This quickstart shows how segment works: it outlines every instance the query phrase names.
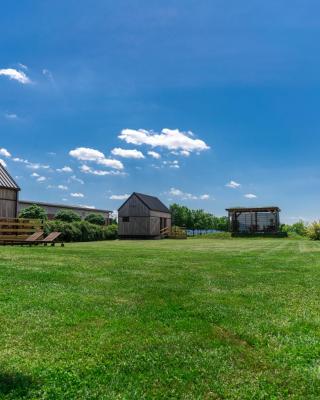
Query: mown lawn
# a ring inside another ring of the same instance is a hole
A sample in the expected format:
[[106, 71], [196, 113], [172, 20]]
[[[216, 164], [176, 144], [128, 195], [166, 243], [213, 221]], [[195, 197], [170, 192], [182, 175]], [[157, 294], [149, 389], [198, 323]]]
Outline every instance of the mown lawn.
[[0, 399], [295, 399], [320, 399], [320, 243], [303, 240], [274, 239], [189, 239], [184, 241], [135, 241], [69, 244], [64, 248], [0, 248]]

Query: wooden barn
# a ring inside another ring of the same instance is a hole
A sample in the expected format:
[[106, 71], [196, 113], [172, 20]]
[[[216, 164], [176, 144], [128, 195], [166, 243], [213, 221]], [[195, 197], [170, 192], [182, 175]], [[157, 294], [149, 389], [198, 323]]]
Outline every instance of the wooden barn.
[[0, 218], [16, 218], [18, 210], [18, 197], [20, 189], [19, 187], [11, 176], [0, 162]]
[[134, 192], [124, 203], [118, 210], [118, 234], [120, 239], [154, 239], [161, 238], [163, 231], [167, 228], [171, 229], [171, 214], [169, 209], [156, 197]]

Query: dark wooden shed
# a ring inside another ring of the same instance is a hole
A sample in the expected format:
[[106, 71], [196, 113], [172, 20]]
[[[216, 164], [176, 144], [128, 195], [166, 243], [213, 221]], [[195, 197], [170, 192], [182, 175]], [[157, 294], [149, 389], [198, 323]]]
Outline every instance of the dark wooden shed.
[[120, 239], [138, 238], [143, 239], [153, 239], [160, 238], [163, 230], [166, 228], [171, 228], [171, 214], [169, 209], [156, 197], [134, 192], [124, 203], [118, 210], [118, 234]]
[[280, 226], [280, 217], [279, 219], [280, 208], [275, 206], [269, 206], [267, 207], [254, 207], [256, 208], [241, 207], [229, 208], [225, 210], [228, 211], [229, 221], [229, 226], [230, 230], [234, 235], [249, 234], [274, 234], [278, 235]]
[[0, 218], [16, 218], [18, 210], [18, 196], [20, 189], [16, 182], [14, 180], [2, 164], [0, 162]]

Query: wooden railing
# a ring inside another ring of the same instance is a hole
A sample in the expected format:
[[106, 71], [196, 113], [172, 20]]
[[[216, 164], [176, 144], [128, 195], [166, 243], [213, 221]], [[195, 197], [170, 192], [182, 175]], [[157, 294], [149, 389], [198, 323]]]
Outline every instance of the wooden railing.
[[176, 226], [172, 226], [174, 227], [166, 227], [160, 230], [160, 234], [162, 237], [175, 238], [183, 239], [187, 238], [187, 232], [185, 228]]
[[31, 235], [35, 232], [43, 230], [44, 225], [42, 220], [32, 219], [8, 218], [0, 218], [0, 241], [17, 241], [26, 239], [27, 237]]

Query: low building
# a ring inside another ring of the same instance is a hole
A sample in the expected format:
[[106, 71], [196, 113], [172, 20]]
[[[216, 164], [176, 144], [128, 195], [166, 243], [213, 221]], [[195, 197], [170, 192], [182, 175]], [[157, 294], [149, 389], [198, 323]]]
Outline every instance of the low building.
[[171, 214], [169, 209], [156, 197], [134, 192], [124, 203], [118, 210], [118, 234], [120, 239], [151, 239], [160, 238], [162, 233], [165, 228], [171, 229]]
[[3, 165], [0, 162], [0, 218], [16, 218], [18, 211], [18, 200], [20, 188]]
[[280, 217], [279, 219], [280, 208], [275, 206], [271, 206], [267, 207], [255, 207], [257, 208], [239, 207], [225, 209], [228, 213], [229, 219], [229, 228], [233, 235], [260, 234], [279, 234], [280, 226]]
[[61, 204], [45, 203], [46, 202], [30, 201], [22, 200], [18, 202], [18, 211], [23, 209], [29, 207], [34, 204], [38, 205], [44, 209], [48, 216], [48, 219], [53, 219], [58, 212], [62, 210], [70, 210], [80, 215], [79, 216], [83, 219], [88, 215], [93, 213], [100, 214], [104, 217], [106, 225], [110, 223], [112, 211], [106, 210], [98, 209], [86, 207]]

